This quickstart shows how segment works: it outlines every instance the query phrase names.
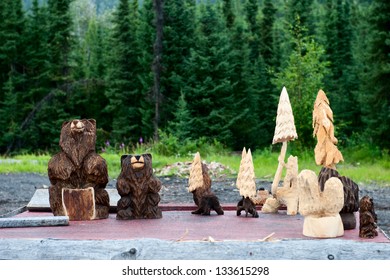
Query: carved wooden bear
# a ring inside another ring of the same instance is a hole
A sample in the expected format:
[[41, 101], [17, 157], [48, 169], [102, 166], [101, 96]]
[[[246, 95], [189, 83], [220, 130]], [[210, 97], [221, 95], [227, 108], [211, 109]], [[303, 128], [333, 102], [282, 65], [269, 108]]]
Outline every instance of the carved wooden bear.
[[[51, 183], [49, 190], [49, 200], [52, 211], [55, 216], [68, 214], [67, 210], [64, 206], [63, 198], [66, 193], [68, 198], [77, 193], [81, 193], [85, 192], [89, 197], [86, 201], [90, 204], [85, 206], [89, 208], [89, 210], [84, 209], [83, 205], [75, 205], [74, 213], [92, 210], [93, 214], [89, 217], [80, 219], [98, 219], [107, 218], [109, 214], [109, 196], [105, 188], [108, 182], [108, 175], [107, 166], [105, 160], [95, 152], [96, 134], [96, 121], [92, 119], [88, 120], [84, 119], [64, 122], [62, 126], [59, 144], [61, 148], [61, 152], [53, 156], [48, 163], [48, 176]], [[78, 196], [75, 201], [84, 202]]]
[[358, 211], [359, 207], [359, 188], [357, 184], [349, 178], [344, 176], [340, 176], [336, 170], [330, 168], [324, 167], [320, 171], [318, 179], [321, 190], [323, 190], [325, 183], [329, 178], [334, 177], [339, 178], [343, 185], [344, 195], [344, 205], [340, 213], [343, 223], [344, 229], [348, 230], [349, 229], [356, 229], [356, 219], [354, 213]]
[[203, 187], [200, 187], [192, 191], [194, 201], [198, 208], [197, 210], [190, 212], [193, 214], [210, 215], [211, 210], [215, 210], [218, 215], [223, 215], [224, 212], [221, 206], [218, 198], [211, 190], [211, 179], [208, 173], [208, 168], [203, 162], [202, 164]]
[[151, 154], [144, 154], [142, 155], [123, 155], [121, 158], [121, 171], [118, 177], [116, 186], [119, 194], [121, 197], [117, 204], [117, 214], [116, 218], [119, 220], [144, 219], [151, 219], [162, 218], [162, 212], [158, 205], [160, 198], [159, 192], [161, 188], [161, 182], [153, 176], [152, 162], [152, 158]]
[[360, 201], [359, 216], [360, 225], [359, 226], [359, 237], [364, 238], [373, 238], [378, 235], [378, 233], [376, 229], [377, 227], [377, 216], [374, 210], [374, 206], [373, 199], [368, 196], [364, 196]]
[[242, 211], [245, 211], [246, 217], [250, 214], [255, 218], [258, 218], [259, 216], [258, 212], [257, 212], [255, 203], [249, 198], [247, 197], [242, 197], [242, 199], [238, 202], [237, 206], [237, 210], [236, 215], [239, 216], [240, 216]]

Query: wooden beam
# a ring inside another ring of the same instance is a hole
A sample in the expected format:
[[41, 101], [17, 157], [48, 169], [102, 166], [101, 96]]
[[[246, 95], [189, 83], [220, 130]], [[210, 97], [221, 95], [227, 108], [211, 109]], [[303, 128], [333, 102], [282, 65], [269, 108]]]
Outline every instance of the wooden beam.
[[69, 224], [69, 218], [66, 216], [50, 216], [46, 217], [30, 217], [8, 218], [1, 218], [0, 221], [0, 228], [6, 228], [27, 227], [31, 227], [54, 226], [65, 226]]

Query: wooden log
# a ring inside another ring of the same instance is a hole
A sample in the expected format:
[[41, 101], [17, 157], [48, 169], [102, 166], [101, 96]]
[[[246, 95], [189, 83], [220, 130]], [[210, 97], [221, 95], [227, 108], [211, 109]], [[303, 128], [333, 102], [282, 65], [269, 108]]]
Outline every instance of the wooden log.
[[95, 204], [95, 200], [94, 189], [91, 187], [84, 189], [74, 189], [62, 188], [62, 196], [63, 206], [65, 210], [65, 215], [69, 216], [69, 220], [92, 220], [96, 217]]
[[390, 252], [389, 243], [363, 242], [335, 239], [305, 240], [283, 240], [276, 242], [243, 242], [231, 241], [215, 242], [197, 241], [185, 242], [167, 241], [156, 239], [148, 239], [117, 240], [75, 240], [53, 239], [0, 239], [0, 250], [2, 259], [23, 260], [92, 260], [96, 259], [107, 260], [113, 259], [160, 260], [287, 260], [389, 260]]
[[1, 218], [0, 221], [0, 228], [6, 228], [27, 227], [31, 227], [54, 226], [65, 226], [69, 225], [69, 218], [66, 216], [51, 216], [47, 217], [31, 217], [9, 218]]

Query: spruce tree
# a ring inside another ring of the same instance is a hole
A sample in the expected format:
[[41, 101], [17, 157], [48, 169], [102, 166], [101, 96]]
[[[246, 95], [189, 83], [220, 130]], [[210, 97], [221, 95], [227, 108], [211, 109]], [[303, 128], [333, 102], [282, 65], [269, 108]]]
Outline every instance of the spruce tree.
[[369, 41], [369, 45], [365, 70], [367, 71], [363, 76], [359, 97], [363, 115], [363, 121], [366, 126], [366, 131], [370, 141], [375, 144], [385, 149], [389, 150], [390, 146], [390, 113], [389, 115], [390, 101], [389, 95], [390, 87], [390, 35], [389, 31], [390, 21], [390, 2], [385, 0], [374, 0], [373, 5], [370, 15], [369, 23], [371, 28], [371, 35]]
[[226, 27], [224, 20], [218, 9], [213, 4], [200, 4], [200, 15], [195, 46], [191, 50], [191, 55], [187, 62], [187, 82], [183, 91], [191, 119], [187, 126], [193, 139], [204, 137], [215, 139], [229, 146], [233, 143], [231, 127], [235, 123], [237, 114], [232, 107], [234, 101], [233, 92], [233, 86], [231, 83], [232, 70], [231, 66], [232, 54]]
[[139, 93], [136, 68], [138, 70], [138, 64], [137, 60], [138, 54], [138, 48], [136, 44], [136, 32], [137, 28], [135, 20], [132, 16], [132, 12], [130, 8], [130, 4], [128, 0], [121, 0], [113, 16], [113, 28], [111, 38], [110, 47], [111, 53], [110, 53], [108, 74], [106, 79], [107, 87], [106, 95], [109, 101], [105, 109], [113, 117], [112, 126], [112, 139], [118, 143], [136, 142], [142, 134], [142, 122], [140, 116], [140, 103], [141, 97]]

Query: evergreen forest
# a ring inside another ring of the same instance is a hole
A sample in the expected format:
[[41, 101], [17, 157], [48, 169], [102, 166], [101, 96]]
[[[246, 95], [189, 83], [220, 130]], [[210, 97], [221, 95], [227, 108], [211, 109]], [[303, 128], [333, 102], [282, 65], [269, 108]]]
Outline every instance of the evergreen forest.
[[272, 146], [278, 100], [283, 86], [287, 88], [293, 110], [298, 136], [293, 145], [298, 148], [314, 148], [312, 121], [313, 103], [320, 88], [326, 92], [334, 115], [335, 134], [341, 147], [365, 145], [390, 153], [390, 1], [384, 0], [114, 0], [0, 0], [0, 154], [8, 155], [18, 153], [57, 150], [61, 126], [64, 121], [77, 118], [96, 118], [98, 149], [108, 141], [114, 146], [132, 146], [140, 142], [155, 143], [168, 136], [179, 143], [201, 140], [211, 144], [219, 143], [230, 150], [262, 149]]

